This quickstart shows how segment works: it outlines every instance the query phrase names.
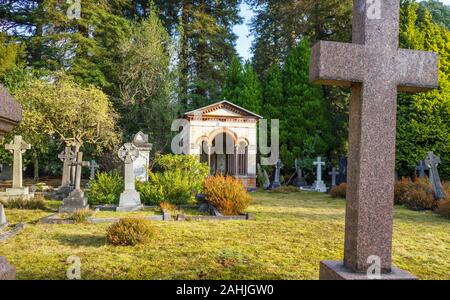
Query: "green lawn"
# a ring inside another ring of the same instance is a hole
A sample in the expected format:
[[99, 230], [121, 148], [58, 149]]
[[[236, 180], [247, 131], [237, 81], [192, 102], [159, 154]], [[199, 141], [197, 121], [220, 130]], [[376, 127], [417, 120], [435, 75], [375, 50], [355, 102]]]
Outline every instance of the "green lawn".
[[[109, 224], [48, 225], [38, 224], [34, 222], [50, 212], [6, 210], [10, 223], [22, 221], [31, 223], [23, 232], [9, 240], [0, 244], [0, 255], [6, 256], [10, 262], [16, 266], [18, 279], [65, 279], [67, 266], [66, 259], [71, 255], [80, 256], [82, 264], [81, 270], [83, 279], [318, 279], [319, 261], [326, 259], [341, 259], [343, 255], [344, 201], [332, 199], [324, 195], [308, 193], [273, 194], [269, 193], [256, 193], [254, 204], [247, 210], [255, 214], [257, 221], [230, 221], [154, 222], [159, 229], [158, 239], [147, 245], [135, 247], [114, 247], [105, 244], [105, 230]], [[422, 279], [450, 279], [450, 221], [430, 212], [414, 212], [398, 206], [395, 211], [394, 262], [397, 266], [407, 270]]]

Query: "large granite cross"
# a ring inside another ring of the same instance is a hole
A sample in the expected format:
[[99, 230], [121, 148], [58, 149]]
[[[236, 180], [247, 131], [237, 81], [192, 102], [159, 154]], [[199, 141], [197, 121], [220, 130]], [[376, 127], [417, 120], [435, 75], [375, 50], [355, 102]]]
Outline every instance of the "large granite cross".
[[[438, 87], [438, 56], [434, 53], [399, 49], [399, 22], [400, 0], [353, 0], [353, 43], [319, 42], [312, 48], [310, 70], [310, 80], [316, 84], [351, 87], [352, 94], [350, 103], [348, 183], [346, 217], [344, 266], [349, 270], [360, 273], [366, 272], [372, 264], [369, 258], [378, 257], [381, 261], [381, 273], [392, 273], [392, 231], [395, 163], [396, 119], [397, 91], [416, 92], [426, 91]], [[321, 271], [321, 278], [329, 278], [338, 273], [339, 266], [330, 262], [321, 266], [331, 272]]]
[[11, 143], [5, 145], [5, 149], [10, 151], [13, 155], [13, 180], [12, 189], [19, 189], [23, 188], [23, 178], [22, 174], [23, 170], [22, 163], [22, 154], [27, 150], [31, 149], [31, 145], [23, 141], [22, 136], [16, 135]]

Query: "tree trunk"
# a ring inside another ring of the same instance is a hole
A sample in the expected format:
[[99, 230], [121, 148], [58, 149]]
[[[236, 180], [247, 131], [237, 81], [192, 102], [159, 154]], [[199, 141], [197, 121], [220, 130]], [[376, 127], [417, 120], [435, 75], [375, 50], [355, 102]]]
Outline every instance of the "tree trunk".
[[35, 184], [39, 182], [39, 161], [36, 153], [33, 153], [33, 170], [34, 174], [33, 176], [33, 180]]
[[190, 0], [183, 0], [182, 5], [182, 14], [180, 28], [181, 26], [182, 33], [180, 43], [180, 97], [183, 111], [187, 110], [188, 104], [188, 87], [189, 65], [189, 46], [188, 31], [187, 27], [189, 23], [189, 14], [191, 9], [191, 5]]

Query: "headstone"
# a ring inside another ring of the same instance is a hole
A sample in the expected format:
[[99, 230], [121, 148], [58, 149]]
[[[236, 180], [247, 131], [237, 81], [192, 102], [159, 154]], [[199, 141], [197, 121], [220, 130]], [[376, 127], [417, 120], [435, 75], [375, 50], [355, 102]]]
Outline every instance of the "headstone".
[[270, 186], [270, 189], [275, 189], [280, 187], [281, 186], [280, 179], [281, 174], [281, 170], [283, 167], [284, 166], [281, 160], [279, 158], [275, 166], [275, 168], [274, 179]]
[[124, 192], [120, 196], [120, 202], [117, 211], [131, 211], [138, 210], [143, 208], [140, 198], [140, 194], [135, 190], [135, 178], [133, 166], [133, 162], [139, 157], [139, 150], [134, 144], [130, 143], [126, 143], [119, 149], [118, 154], [119, 157], [125, 164], [124, 176], [125, 188]]
[[12, 177], [12, 166], [9, 164], [2, 163], [1, 165], [0, 163], [0, 180], [10, 180]]
[[331, 186], [334, 187], [337, 185], [337, 179], [336, 181], [337, 174], [336, 169], [334, 166], [331, 171], [328, 173], [331, 177]]
[[23, 187], [23, 166], [22, 155], [27, 150], [31, 149], [31, 145], [23, 141], [22, 136], [15, 135], [13, 140], [9, 144], [5, 145], [5, 149], [10, 151], [13, 155], [13, 179], [12, 188], [6, 188], [6, 196], [10, 197], [21, 196], [30, 196], [29, 187]]
[[8, 263], [5, 257], [1, 256], [0, 257], [0, 281], [3, 280], [15, 280], [16, 278], [16, 271], [15, 267], [14, 267]]
[[418, 171], [418, 177], [420, 178], [424, 178], [426, 175], [425, 170], [426, 172], [426, 168], [425, 163], [422, 159], [419, 163], [419, 164], [416, 168], [417, 173]]
[[435, 196], [436, 200], [441, 200], [445, 198], [445, 194], [438, 170], [438, 166], [441, 162], [441, 159], [432, 152], [428, 152], [428, 154], [426, 155], [424, 163], [429, 170], [429, 175], [430, 173], [429, 179], [434, 191]]
[[257, 168], [259, 176], [261, 176], [264, 180], [263, 186], [261, 186], [265, 189], [269, 189], [270, 187], [270, 180], [268, 175], [266, 171], [262, 169], [260, 164], [257, 164]]
[[72, 147], [66, 146], [64, 151], [59, 154], [58, 157], [63, 163], [62, 179], [61, 184], [58, 188], [54, 194], [54, 198], [59, 199], [63, 199], [67, 197], [73, 189], [75, 184], [74, 181], [75, 178], [72, 179], [72, 175], [71, 175], [73, 163], [76, 161], [76, 154], [72, 151]]
[[336, 184], [337, 183], [339, 186], [341, 183], [345, 183], [347, 180], [347, 158], [345, 157], [341, 157], [339, 160], [339, 173]]
[[90, 165], [90, 178], [91, 180], [95, 180], [96, 176], [96, 170], [100, 167], [95, 160], [91, 160]]
[[76, 161], [71, 164], [76, 168], [75, 185], [74, 190], [70, 193], [68, 197], [63, 200], [63, 205], [59, 209], [59, 213], [73, 212], [86, 209], [89, 207], [87, 200], [84, 196], [84, 193], [81, 188], [81, 184], [82, 168], [85, 167], [89, 167], [90, 163], [83, 160], [83, 152], [78, 152]]
[[414, 92], [426, 91], [438, 87], [438, 56], [434, 53], [399, 49], [400, 0], [386, 0], [378, 1], [354, 0], [353, 15], [353, 43], [319, 42], [311, 50], [310, 79], [314, 84], [346, 86], [352, 89], [349, 114], [349, 157], [344, 262], [321, 262], [320, 279], [368, 279], [367, 273], [374, 267], [379, 270], [381, 279], [410, 279], [414, 277], [405, 272], [398, 272], [392, 265], [392, 235], [394, 191], [397, 91]]
[[136, 180], [142, 181], [144, 182], [148, 180], [148, 170], [150, 163], [150, 152], [152, 149], [152, 145], [148, 141], [148, 136], [142, 132], [138, 132], [133, 138], [133, 145], [136, 146], [139, 152], [139, 155], [133, 163], [133, 170]]
[[4, 207], [1, 203], [0, 205], [0, 229], [3, 225], [7, 224], [7, 221], [4, 209]]
[[317, 161], [313, 162], [313, 165], [316, 166], [316, 180], [313, 185], [314, 190], [318, 192], [325, 193], [327, 192], [327, 188], [325, 184], [322, 179], [322, 166], [325, 166], [325, 162], [323, 162], [321, 157], [317, 157]]
[[303, 177], [302, 162], [299, 158], [295, 159], [296, 177], [294, 181], [293, 185], [297, 187], [306, 187], [307, 185], [305, 178]]

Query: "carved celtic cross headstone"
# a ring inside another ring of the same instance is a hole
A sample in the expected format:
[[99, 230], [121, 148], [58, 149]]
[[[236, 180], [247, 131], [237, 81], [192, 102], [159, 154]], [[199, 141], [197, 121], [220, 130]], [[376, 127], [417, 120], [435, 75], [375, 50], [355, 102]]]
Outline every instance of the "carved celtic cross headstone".
[[425, 165], [429, 170], [429, 174], [430, 174], [429, 178], [433, 188], [436, 200], [441, 200], [445, 198], [445, 195], [442, 183], [440, 179], [439, 173], [438, 170], [438, 166], [441, 162], [441, 159], [432, 152], [428, 152], [427, 156], [425, 158]]
[[23, 176], [22, 174], [23, 170], [23, 166], [22, 155], [27, 150], [31, 149], [31, 145], [22, 140], [22, 136], [15, 135], [13, 140], [9, 144], [5, 145], [5, 149], [10, 151], [13, 155], [13, 182], [12, 189], [19, 189], [23, 188]]

